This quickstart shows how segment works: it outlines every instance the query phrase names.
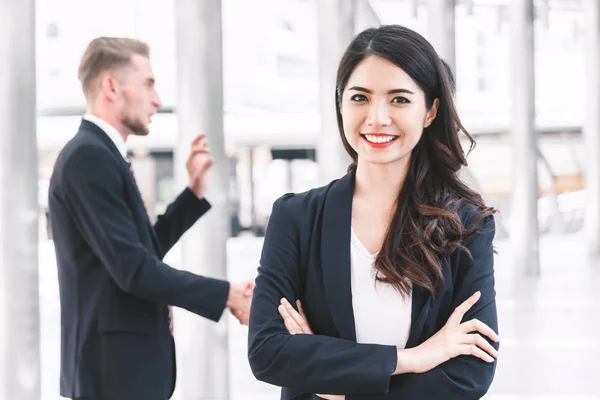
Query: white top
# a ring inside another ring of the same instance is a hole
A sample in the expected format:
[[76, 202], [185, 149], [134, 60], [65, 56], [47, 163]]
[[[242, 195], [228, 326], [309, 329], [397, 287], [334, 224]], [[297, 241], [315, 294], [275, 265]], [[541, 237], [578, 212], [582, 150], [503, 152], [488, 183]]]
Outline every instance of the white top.
[[351, 279], [352, 299], [355, 322], [356, 338], [358, 343], [380, 344], [397, 346], [399, 348], [404, 348], [408, 339], [411, 325], [412, 301], [411, 296], [405, 301], [398, 291], [388, 284], [376, 281], [374, 265], [377, 254], [370, 254], [360, 241], [352, 228], [351, 235]]
[[124, 159], [127, 159], [127, 149], [126, 142], [116, 128], [115, 128], [107, 122], [100, 118], [96, 116], [86, 112], [82, 118], [96, 125], [105, 132], [107, 136], [111, 139]]

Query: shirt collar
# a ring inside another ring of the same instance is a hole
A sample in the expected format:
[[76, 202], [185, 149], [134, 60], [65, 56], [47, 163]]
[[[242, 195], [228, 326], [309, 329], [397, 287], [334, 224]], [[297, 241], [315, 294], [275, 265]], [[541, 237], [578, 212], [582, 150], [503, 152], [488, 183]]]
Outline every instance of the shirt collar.
[[84, 113], [83, 119], [93, 123], [99, 127], [113, 142], [124, 159], [127, 159], [127, 149], [126, 142], [118, 131], [112, 125], [100, 118], [94, 115], [89, 113]]

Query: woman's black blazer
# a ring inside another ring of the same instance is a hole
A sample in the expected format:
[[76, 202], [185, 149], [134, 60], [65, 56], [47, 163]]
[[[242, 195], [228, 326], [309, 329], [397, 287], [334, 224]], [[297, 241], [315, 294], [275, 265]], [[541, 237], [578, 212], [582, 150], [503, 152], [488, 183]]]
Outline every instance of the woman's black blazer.
[[[257, 379], [282, 387], [282, 399], [311, 399], [314, 393], [346, 395], [346, 400], [389, 399], [479, 399], [487, 392], [494, 377], [496, 362], [488, 363], [473, 356], [458, 356], [425, 373], [391, 376], [396, 367], [397, 355], [395, 346], [356, 343], [355, 324], [352, 305], [350, 255], [351, 213], [355, 173], [353, 169], [342, 178], [326, 186], [300, 194], [286, 194], [275, 202], [265, 237], [250, 315], [248, 356], [251, 368]], [[486, 217], [479, 223], [478, 232], [462, 239], [471, 255], [460, 249], [443, 259], [444, 284], [436, 291], [435, 301], [429, 293], [417, 286], [413, 287], [411, 327], [406, 348], [415, 347], [434, 335], [446, 322], [455, 308], [477, 291], [481, 291], [481, 297], [462, 320], [478, 319], [498, 332], [493, 263], [494, 217]], [[277, 310], [283, 296], [295, 305], [295, 299], [301, 299], [314, 335], [289, 335]], [[481, 209], [466, 203], [457, 210], [464, 226], [468, 227]]]

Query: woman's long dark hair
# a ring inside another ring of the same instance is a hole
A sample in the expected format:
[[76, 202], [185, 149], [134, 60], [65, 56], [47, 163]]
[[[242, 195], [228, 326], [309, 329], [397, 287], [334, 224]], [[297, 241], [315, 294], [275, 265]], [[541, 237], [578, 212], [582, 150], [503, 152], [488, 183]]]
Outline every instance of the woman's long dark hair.
[[[462, 130], [470, 142], [469, 152], [475, 147], [475, 141], [462, 125], [454, 105], [452, 81], [443, 63], [431, 45], [419, 34], [407, 28], [395, 24], [365, 30], [354, 39], [345, 52], [338, 69], [336, 87], [336, 109], [339, 132], [345, 148], [353, 161], [351, 168], [357, 167], [357, 154], [347, 141], [344, 133], [341, 109], [342, 95], [350, 76], [358, 64], [369, 56], [377, 56], [390, 61], [406, 72], [424, 92], [427, 110], [432, 107], [435, 99], [439, 99], [437, 115], [429, 127], [424, 129], [421, 139], [412, 151], [408, 175], [398, 196], [395, 211], [381, 250], [375, 262], [377, 280], [393, 285], [403, 296], [410, 296], [410, 283], [420, 286], [435, 296], [435, 290], [443, 283], [442, 258], [458, 249], [468, 251], [463, 244], [464, 237], [475, 233], [480, 220], [496, 212], [493, 208], [487, 207], [479, 194], [471, 189], [458, 178], [458, 170], [468, 164], [458, 136]], [[464, 203], [469, 203], [481, 209], [469, 227], [464, 227], [457, 212]]]

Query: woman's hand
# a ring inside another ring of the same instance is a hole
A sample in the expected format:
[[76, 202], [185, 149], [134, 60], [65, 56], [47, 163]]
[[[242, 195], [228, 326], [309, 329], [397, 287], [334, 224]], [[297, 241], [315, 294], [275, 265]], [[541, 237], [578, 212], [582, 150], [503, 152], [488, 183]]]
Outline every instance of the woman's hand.
[[288, 301], [288, 300], [282, 297], [278, 310], [283, 319], [286, 328], [291, 335], [300, 334], [313, 334], [313, 333], [307, 321], [307, 319], [299, 299], [296, 302], [299, 311], [296, 311]]
[[[284, 321], [286, 328], [291, 335], [300, 334], [308, 334], [312, 335], [313, 333], [307, 321], [307, 319], [301, 304], [300, 300], [295, 301], [299, 310], [297, 312], [285, 298], [282, 298], [278, 310]], [[345, 395], [335, 395], [317, 394], [318, 397], [325, 400], [345, 400]]]
[[478, 301], [481, 295], [478, 291], [455, 309], [442, 329], [422, 344], [414, 348], [408, 349], [402, 349], [398, 351], [398, 366], [394, 374], [411, 372], [416, 373], [422, 373], [430, 370], [450, 359], [462, 355], [472, 355], [490, 363], [498, 357], [498, 352], [486, 341], [482, 335], [489, 337], [493, 342], [499, 342], [499, 336], [483, 322], [474, 319], [461, 323], [462, 319], [467, 311]]

